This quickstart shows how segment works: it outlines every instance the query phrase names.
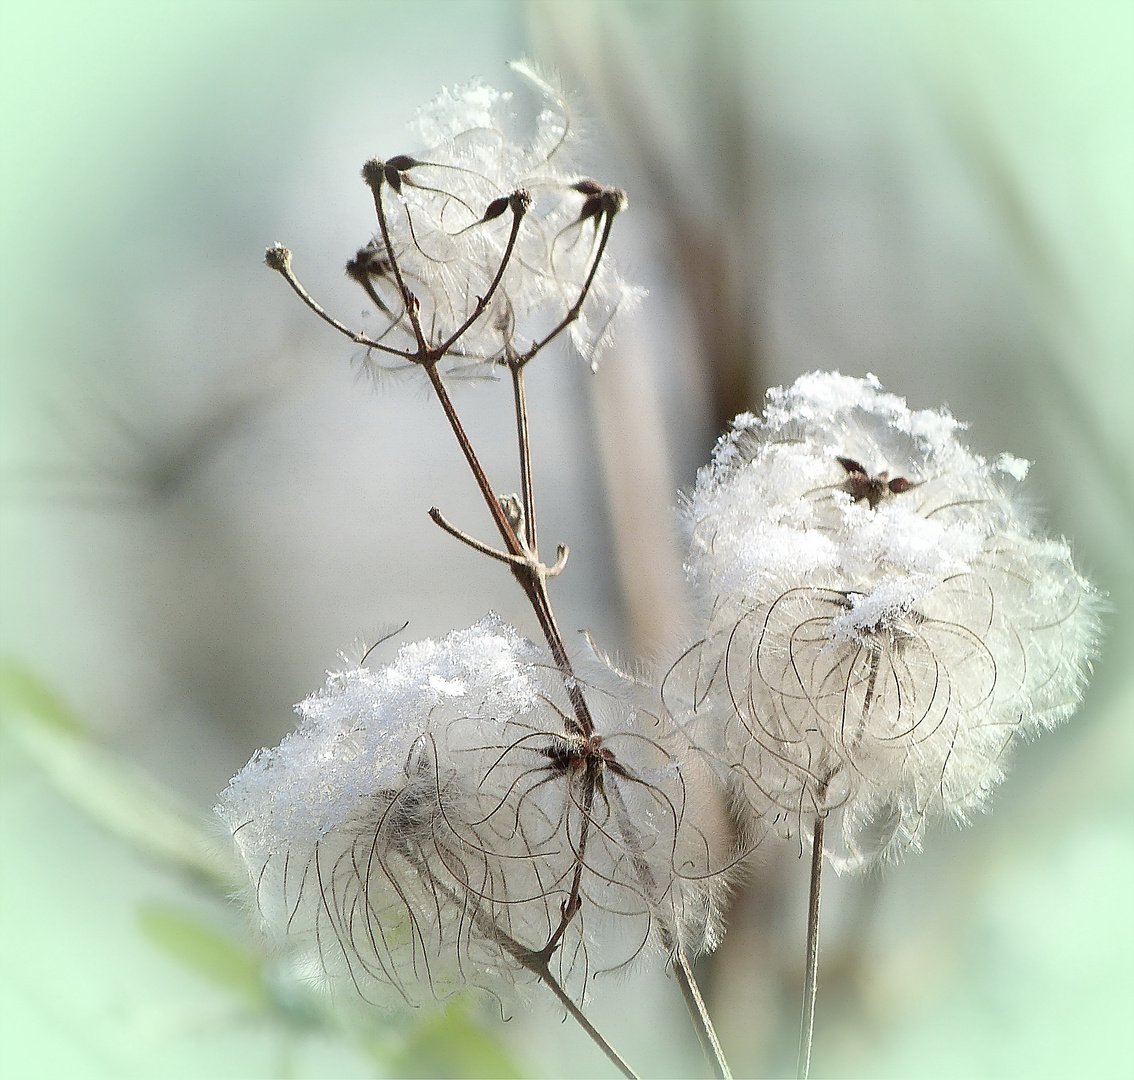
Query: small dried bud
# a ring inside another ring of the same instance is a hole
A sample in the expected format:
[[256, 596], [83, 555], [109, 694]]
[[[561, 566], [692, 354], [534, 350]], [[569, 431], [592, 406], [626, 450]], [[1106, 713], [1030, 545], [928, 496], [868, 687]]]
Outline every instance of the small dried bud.
[[[600, 240], [603, 216], [615, 214], [624, 204], [624, 193], [569, 175], [566, 160], [573, 138], [564, 97], [549, 82], [518, 66], [549, 99], [530, 137], [519, 136], [509, 97], [479, 81], [445, 91], [419, 112], [415, 127], [426, 149], [420, 153], [367, 162], [362, 173], [375, 193], [387, 187], [397, 196], [382, 203], [394, 261], [419, 302], [417, 323], [430, 349], [444, 343], [463, 325], [459, 342], [453, 342], [454, 362], [464, 367], [478, 362], [495, 365], [538, 345], [550, 331], [567, 330], [563, 317], [580, 305], [567, 333], [588, 360], [592, 360], [609, 339], [615, 312], [633, 303], [642, 293], [625, 285], [607, 267]], [[380, 330], [393, 345], [401, 334], [412, 351], [419, 347], [401, 287], [393, 279], [373, 283], [393, 324]], [[595, 202], [580, 216], [578, 194]]]
[[271, 269], [277, 272], [282, 272], [290, 267], [291, 254], [288, 248], [280, 243], [276, 243], [267, 249], [265, 253], [265, 263]]
[[361, 172], [363, 180], [375, 191], [379, 190], [386, 179], [386, 164], [378, 158], [371, 158], [364, 163]]
[[385, 164], [388, 176], [390, 170], [401, 173], [406, 171], [420, 164], [416, 159], [408, 155], [397, 155], [387, 160]]
[[372, 277], [383, 277], [391, 271], [392, 265], [385, 251], [379, 244], [373, 242], [358, 250], [354, 258], [347, 262], [345, 269], [348, 276], [361, 283]]
[[629, 201], [627, 193], [622, 188], [608, 188], [605, 194], [606, 204], [606, 211], [609, 215], [613, 216], [625, 210], [628, 206]]
[[493, 220], [503, 214], [509, 207], [511, 203], [511, 197], [506, 196], [502, 196], [495, 199], [490, 202], [483, 215], [481, 221], [485, 222]]
[[515, 532], [520, 535], [524, 526], [524, 513], [522, 503], [518, 495], [512, 493], [500, 497], [499, 502], [505, 516]]
[[583, 178], [570, 185], [571, 189], [581, 194], [592, 196], [601, 194], [604, 189], [603, 185], [596, 180], [591, 178]]

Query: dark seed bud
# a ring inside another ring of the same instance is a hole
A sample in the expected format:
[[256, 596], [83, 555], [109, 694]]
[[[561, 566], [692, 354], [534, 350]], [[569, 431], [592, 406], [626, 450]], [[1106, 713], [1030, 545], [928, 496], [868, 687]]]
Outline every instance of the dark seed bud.
[[384, 162], [376, 158], [371, 158], [362, 167], [361, 174], [365, 182], [372, 188], [377, 189], [386, 180], [386, 167]]
[[508, 207], [510, 202], [510, 197], [506, 196], [502, 196], [493, 200], [488, 205], [481, 220], [486, 222], [494, 219], [502, 215]]
[[899, 477], [893, 479], [888, 482], [889, 491], [894, 494], [899, 494], [904, 492], [915, 486], [913, 481], [903, 477]]
[[404, 172], [422, 163], [408, 155], [397, 155], [389, 159], [386, 162], [387, 169], [393, 169], [398, 172]]
[[532, 202], [532, 198], [529, 192], [524, 189], [518, 189], [509, 196], [509, 204], [515, 214], [520, 215], [527, 212], [530, 207]]
[[608, 215], [612, 216], [625, 210], [628, 204], [628, 197], [625, 191], [619, 188], [607, 188], [603, 194], [604, 209]]
[[345, 268], [347, 275], [357, 281], [361, 282], [370, 277], [383, 277], [392, 269], [388, 256], [372, 243], [360, 249], [352, 259], [348, 261]]
[[282, 272], [290, 266], [291, 254], [289, 250], [284, 245], [277, 243], [267, 249], [265, 253], [265, 263], [271, 269], [277, 272]]
[[601, 192], [598, 194], [592, 195], [586, 198], [580, 211], [579, 218], [580, 222], [598, 217], [604, 210], [604, 198]]
[[600, 195], [604, 189], [602, 185], [596, 180], [589, 178], [585, 178], [579, 180], [570, 186], [572, 190], [587, 196]]

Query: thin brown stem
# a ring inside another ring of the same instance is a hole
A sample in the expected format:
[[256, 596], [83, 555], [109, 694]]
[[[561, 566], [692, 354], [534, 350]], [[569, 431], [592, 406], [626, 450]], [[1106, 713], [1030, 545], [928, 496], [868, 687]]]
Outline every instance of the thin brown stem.
[[448, 521], [437, 507], [432, 507], [428, 512], [432, 520], [445, 531], [478, 552], [513, 567], [525, 565], [526, 560], [522, 557], [498, 550], [470, 535]]
[[521, 364], [525, 364], [572, 323], [578, 319], [602, 259], [613, 225], [615, 213], [609, 210], [604, 214], [604, 225], [590, 269], [578, 297], [562, 320], [544, 337], [530, 346], [520, 359]]
[[[528, 949], [496, 924], [486, 912], [478, 908], [472, 912], [472, 918], [486, 938], [495, 942], [521, 966], [533, 974], [548, 987], [573, 1018], [627, 1080], [640, 1080], [624, 1059], [595, 1027], [581, 1010], [571, 999], [551, 971], [549, 964], [550, 958], [545, 949], [537, 953]], [[463, 898], [434, 879], [434, 887], [440, 887], [449, 899], [461, 903]], [[431, 877], [427, 867], [423, 868], [419, 862], [411, 857], [411, 861], [418, 865], [419, 871]]]
[[706, 1006], [697, 984], [689, 961], [683, 949], [677, 949], [672, 965], [704, 1053], [713, 1068], [716, 1080], [731, 1080], [732, 1074], [720, 1044]]
[[[686, 1006], [704, 1052], [718, 1080], [731, 1080], [732, 1074], [686, 954], [680, 943], [680, 936], [676, 926], [660, 921], [661, 944], [672, 956], [672, 966], [682, 991]], [[645, 894], [655, 905], [658, 901], [658, 888], [656, 880], [641, 852], [640, 835], [632, 820], [620, 786], [612, 776], [605, 790], [617, 812], [616, 819], [622, 840], [630, 851], [632, 865]]]
[[797, 1080], [806, 1080], [809, 1075], [817, 989], [818, 952], [821, 878], [822, 871], [825, 818], [821, 814], [814, 820], [808, 908], [805, 976], [797, 1071]]
[[531, 466], [530, 441], [523, 365], [511, 361], [509, 365], [512, 375], [518, 445], [522, 505], [524, 510], [526, 538], [529, 550], [538, 558], [538, 541]]
[[482, 495], [509, 554], [522, 557], [526, 554], [476, 454], [437, 368], [436, 361], [423, 366]]
[[594, 775], [595, 764], [592, 762], [588, 767], [587, 781], [584, 788], [579, 844], [575, 852], [575, 868], [568, 898], [564, 903], [560, 922], [541, 954], [549, 962], [570, 923], [580, 907], [580, 897], [581, 881], [596, 786]]
[[[521, 564], [512, 564], [513, 573], [528, 597], [557, 666], [564, 676], [564, 685], [571, 703], [579, 733], [588, 738], [594, 731], [593, 720], [572, 666], [552, 609], [546, 586], [547, 571], [535, 558], [527, 557]], [[422, 364], [440, 402], [509, 554], [523, 557], [528, 555], [520, 541], [478, 459], [438, 370], [436, 362]]]
[[579, 1008], [566, 993], [545, 965], [535, 972], [555, 995], [567, 1011], [583, 1029], [616, 1067], [622, 1075], [630, 1080], [638, 1080], [637, 1075], [628, 1064], [593, 1025]]
[[[409, 360], [413, 358], [413, 354], [384, 344], [352, 329], [329, 314], [307, 291], [296, 277], [292, 269], [290, 253], [283, 249], [275, 248], [270, 250], [268, 264], [273, 269], [277, 270], [305, 305], [319, 317], [355, 343]], [[282, 250], [287, 256], [279, 254]]]
[[377, 217], [384, 245], [418, 346], [418, 357], [423, 360], [429, 352], [418, 316], [418, 301], [406, 284], [393, 247], [385, 212], [382, 192], [385, 182], [385, 172], [383, 163], [371, 160], [363, 166], [363, 178], [371, 189]]
[[436, 355], [443, 356], [486, 310], [502, 278], [513, 253], [522, 220], [531, 204], [531, 196], [525, 191], [513, 192], [509, 202], [513, 215], [511, 231], [495, 275], [484, 295], [478, 299], [473, 311], [459, 328], [452, 333], [448, 339], [435, 349]]

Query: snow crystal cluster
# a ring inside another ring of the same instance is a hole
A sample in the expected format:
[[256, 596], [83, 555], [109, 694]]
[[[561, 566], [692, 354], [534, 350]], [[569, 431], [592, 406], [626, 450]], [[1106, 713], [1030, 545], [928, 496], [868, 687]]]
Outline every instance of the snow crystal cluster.
[[[569, 328], [575, 346], [593, 366], [608, 341], [615, 314], [635, 304], [643, 292], [624, 283], [603, 261], [595, 268], [599, 245], [612, 217], [625, 206], [625, 194], [571, 172], [569, 159], [575, 136], [563, 93], [526, 63], [511, 65], [542, 92], [547, 103], [528, 138], [520, 134], [510, 95], [478, 80], [443, 92], [420, 110], [411, 126], [416, 142], [428, 149], [386, 160], [384, 192], [394, 262], [418, 305], [416, 317], [431, 348], [444, 342], [475, 313], [506, 257], [514, 219], [509, 199], [519, 191], [529, 201], [501, 279], [486, 310], [452, 347], [451, 364], [462, 366], [500, 362], [527, 349], [556, 326], [587, 293], [578, 317]], [[386, 243], [380, 233], [348, 266], [348, 272], [369, 287], [391, 344], [414, 336]]]
[[[698, 840], [685, 826], [683, 766], [663, 742], [655, 718], [642, 718], [619, 696], [590, 689], [606, 767], [590, 788], [563, 723], [567, 702], [562, 677], [539, 649], [492, 615], [466, 630], [403, 646], [392, 664], [375, 670], [359, 667], [329, 675], [325, 687], [299, 704], [300, 727], [273, 750], [261, 750], [231, 782], [218, 807], [246, 864], [266, 927], [308, 948], [311, 973], [354, 986], [366, 999], [387, 1001], [398, 993], [410, 1003], [469, 984], [497, 987], [532, 971], [523, 959], [559, 937], [547, 956], [560, 980], [581, 983], [598, 969], [627, 964], [651, 942], [664, 945], [678, 935], [701, 946], [709, 935]], [[564, 909], [575, 888], [579, 909], [564, 926]]]
[[946, 412], [908, 409], [903, 399], [883, 391], [877, 380], [814, 372], [770, 393], [764, 415], [740, 415], [701, 473], [684, 509], [691, 537], [686, 568], [703, 608], [703, 638], [669, 673], [665, 695], [696, 739], [718, 759], [754, 836], [807, 834], [818, 815], [841, 826], [825, 830], [835, 866], [851, 867], [916, 846], [930, 814], [960, 817], [982, 804], [1002, 775], [1006, 751], [1015, 740], [1067, 718], [1080, 697], [1096, 634], [1095, 595], [1073, 568], [1066, 543], [1041, 538], [1013, 506], [1011, 495], [1027, 464], [1007, 455], [988, 463], [957, 440], [960, 424]]

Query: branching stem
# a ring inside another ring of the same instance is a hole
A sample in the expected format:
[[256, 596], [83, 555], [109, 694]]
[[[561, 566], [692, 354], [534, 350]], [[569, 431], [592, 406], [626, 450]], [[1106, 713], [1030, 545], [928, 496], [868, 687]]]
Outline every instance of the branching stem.
[[572, 1017], [623, 1075], [630, 1080], [638, 1080], [637, 1075], [628, 1064], [594, 1026], [569, 996], [550, 972], [545, 964], [541, 969], [534, 969], [536, 973], [552, 992]]
[[[600, 743], [583, 690], [575, 675], [551, 605], [547, 582], [562, 571], [568, 557], [567, 545], [559, 545], [555, 564], [549, 567], [540, 560], [524, 370], [533, 357], [579, 318], [606, 249], [616, 214], [625, 206], [625, 194], [613, 188], [587, 194], [599, 202], [585, 205], [581, 220], [594, 220], [597, 237], [586, 276], [576, 298], [557, 325], [521, 353], [506, 338], [504, 357], [512, 377], [521, 489], [519, 508], [501, 501], [478, 458], [438, 368], [445, 357], [456, 353], [459, 341], [488, 310], [514, 255], [522, 223], [532, 201], [526, 190], [515, 190], [507, 199], [512, 215], [511, 228], [494, 276], [467, 316], [436, 345], [430, 345], [422, 324], [419, 301], [407, 283], [390, 233], [383, 188], [410, 182], [400, 173], [410, 159], [386, 163], [373, 159], [363, 166], [363, 177], [371, 190], [385, 252], [417, 349], [398, 349], [354, 331], [327, 313], [308, 293], [292, 273], [289, 251], [279, 246], [268, 251], [267, 261], [315, 314], [356, 343], [408, 361], [424, 369], [503, 543], [502, 550], [479, 540], [450, 523], [436, 506], [428, 512], [438, 526], [474, 550], [508, 566], [528, 598], [562, 679], [572, 710], [565, 720], [568, 736], [579, 740], [581, 761], [585, 761], [581, 799], [576, 802], [580, 823], [570, 887], [558, 923], [542, 948], [534, 951], [512, 938], [483, 910], [473, 915], [482, 932], [544, 983], [625, 1078], [635, 1079], [634, 1072], [581, 1011], [551, 971], [551, 962], [583, 903], [583, 874], [597, 791], [606, 799], [604, 783], [608, 760], [596, 750]], [[620, 831], [644, 894], [658, 907], [662, 943], [668, 952], [703, 1048], [719, 1080], [732, 1077], [672, 919], [660, 913], [664, 899], [642, 851], [641, 836], [611, 774], [610, 791], [616, 803]], [[390, 312], [364, 274], [360, 281], [370, 298], [389, 316]], [[818, 879], [813, 868], [814, 907], [817, 919]], [[503, 212], [499, 205], [485, 212], [485, 221]], [[815, 833], [821, 856], [821, 820]], [[814, 973], [809, 951], [809, 973]]]
[[[706, 1057], [712, 1067], [717, 1080], [731, 1080], [732, 1074], [715, 1031], [713, 1024], [676, 928], [659, 917], [661, 944], [672, 957], [671, 965], [682, 991], [687, 1009]], [[655, 903], [659, 901], [657, 882], [641, 852], [640, 834], [631, 817], [617, 780], [613, 776], [605, 789], [615, 808], [620, 837], [630, 850], [631, 860], [636, 875], [644, 891]]]
[[409, 360], [413, 358], [413, 354], [391, 347], [353, 330], [329, 314], [307, 291], [295, 276], [291, 266], [290, 252], [277, 248], [270, 250], [285, 253], [273, 261], [269, 261], [269, 265], [281, 275], [305, 305], [323, 320], [357, 344]]

